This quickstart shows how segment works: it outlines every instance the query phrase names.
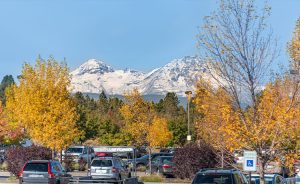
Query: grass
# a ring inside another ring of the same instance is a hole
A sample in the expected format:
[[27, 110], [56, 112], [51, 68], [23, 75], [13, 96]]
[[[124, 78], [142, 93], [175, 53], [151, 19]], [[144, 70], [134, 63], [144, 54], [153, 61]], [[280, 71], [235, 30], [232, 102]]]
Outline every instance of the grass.
[[142, 176], [139, 178], [141, 182], [162, 182], [165, 180], [161, 177], [163, 176], [155, 175], [150, 175], [148, 176]]
[[6, 180], [11, 181], [16, 181], [17, 179], [17, 177], [15, 176], [11, 176]]

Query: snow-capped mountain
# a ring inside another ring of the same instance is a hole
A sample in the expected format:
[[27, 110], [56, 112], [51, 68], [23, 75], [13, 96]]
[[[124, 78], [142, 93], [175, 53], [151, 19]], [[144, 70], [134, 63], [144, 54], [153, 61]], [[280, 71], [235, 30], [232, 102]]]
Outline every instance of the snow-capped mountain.
[[136, 88], [138, 88], [143, 95], [164, 95], [168, 92], [174, 92], [183, 97], [185, 91], [190, 90], [194, 91], [197, 79], [202, 75], [204, 70], [199, 59], [200, 58], [187, 56], [181, 59], [176, 59], [164, 66], [147, 73], [140, 72], [128, 69], [124, 70], [115, 70], [110, 66], [106, 65], [103, 61], [99, 61], [94, 59], [89, 60], [71, 73], [72, 79], [71, 83], [73, 92], [79, 91], [85, 93], [100, 93], [103, 89], [107, 94], [114, 95], [122, 95], [126, 92]]

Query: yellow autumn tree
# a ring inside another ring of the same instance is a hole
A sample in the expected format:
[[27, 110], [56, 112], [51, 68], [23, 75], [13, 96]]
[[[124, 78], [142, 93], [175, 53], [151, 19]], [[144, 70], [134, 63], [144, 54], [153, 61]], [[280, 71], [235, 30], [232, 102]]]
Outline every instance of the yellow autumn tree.
[[224, 155], [228, 155], [228, 151], [232, 151], [238, 148], [239, 146], [232, 136], [228, 135], [226, 132], [228, 127], [232, 122], [236, 121], [237, 115], [232, 106], [232, 101], [230, 97], [223, 88], [214, 89], [209, 83], [202, 79], [198, 82], [197, 87], [196, 95], [194, 99], [194, 103], [196, 104], [196, 110], [202, 115], [200, 119], [198, 119], [196, 123], [196, 127], [199, 137], [206, 142], [210, 143], [214, 148], [220, 152], [220, 161], [221, 167], [226, 165], [230, 165], [230, 163], [225, 163]]
[[[236, 108], [232, 102], [232, 97], [224, 90], [220, 88], [214, 88], [207, 82], [203, 82], [199, 83], [195, 99], [196, 109], [204, 116], [198, 120], [198, 134], [217, 148], [222, 150], [223, 146], [230, 150], [238, 149], [255, 150], [258, 155], [258, 160], [260, 172], [264, 173], [269, 162], [276, 159], [280, 159], [284, 156], [290, 156], [288, 150], [294, 150], [299, 128], [300, 114], [300, 100], [299, 81], [293, 79], [288, 76], [282, 78], [278, 78], [275, 82], [270, 82], [262, 92], [256, 105], [241, 109]], [[254, 108], [257, 108], [255, 118], [257, 119], [253, 120], [253, 116]]]
[[299, 18], [296, 23], [296, 25], [293, 36], [292, 40], [289, 42], [288, 47], [289, 54], [292, 59], [292, 67], [297, 67], [298, 70], [300, 66], [300, 18]]
[[129, 92], [124, 95], [125, 99], [125, 104], [121, 107], [120, 111], [124, 119], [124, 125], [122, 129], [123, 133], [129, 136], [128, 143], [129, 144], [131, 145], [142, 146], [147, 144], [147, 137], [149, 130], [150, 125], [154, 116], [154, 112], [153, 105], [150, 103], [144, 100], [137, 89], [133, 89], [135, 90]]
[[149, 128], [149, 132], [147, 138], [149, 145], [151, 148], [154, 147], [162, 147], [166, 146], [168, 142], [172, 139], [172, 133], [169, 131], [166, 119], [155, 116]]
[[9, 122], [2, 106], [0, 102], [0, 142], [3, 143], [14, 143], [19, 141], [23, 136], [23, 131], [22, 127], [18, 126], [16, 126], [16, 124]]
[[61, 64], [54, 60], [54, 58], [50, 58], [46, 61], [39, 58], [34, 66], [26, 63], [23, 67], [19, 85], [15, 85], [9, 88], [6, 93], [7, 97], [6, 111], [9, 119], [20, 127], [24, 127], [25, 131], [35, 144], [41, 145], [56, 150], [61, 150], [73, 143], [80, 133], [76, 128], [76, 121], [78, 117], [76, 110], [68, 89], [70, 85], [70, 77], [68, 68], [65, 64]]

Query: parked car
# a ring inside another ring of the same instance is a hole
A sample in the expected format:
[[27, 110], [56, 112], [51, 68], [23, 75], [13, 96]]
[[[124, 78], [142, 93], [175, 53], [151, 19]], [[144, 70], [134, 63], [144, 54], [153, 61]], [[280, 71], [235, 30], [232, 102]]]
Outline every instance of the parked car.
[[[136, 167], [138, 168], [142, 166], [147, 166], [149, 162], [149, 154], [145, 155], [141, 157], [136, 159]], [[151, 156], [151, 160], [153, 160], [157, 157], [162, 156], [173, 156], [173, 154], [164, 152], [161, 152], [157, 153], [152, 153]], [[132, 158], [131, 160], [128, 160], [128, 163], [132, 164], [133, 162]]]
[[[264, 177], [264, 183], [267, 184], [280, 184], [284, 179], [281, 175], [277, 174], [265, 174]], [[257, 174], [251, 174], [251, 184], [260, 184], [260, 176]], [[249, 178], [248, 174], [247, 176], [247, 180]]]
[[82, 159], [86, 161], [90, 160], [89, 161], [91, 162], [95, 157], [95, 153], [93, 148], [92, 147], [84, 146], [70, 146], [65, 152], [64, 157], [68, 156], [72, 157], [75, 162], [77, 162], [81, 160]]
[[202, 169], [201, 171], [197, 173], [192, 182], [192, 184], [204, 184], [202, 183], [209, 184], [246, 184], [248, 183], [246, 178], [242, 173], [240, 170], [232, 169]]
[[[159, 156], [152, 160], [151, 165], [151, 170], [158, 173], [159, 174], [163, 174], [165, 176], [173, 176], [173, 170], [174, 164], [172, 160], [173, 160], [173, 156]], [[149, 169], [149, 164], [148, 167]]]
[[22, 184], [44, 183], [61, 184], [67, 184], [71, 175], [66, 173], [62, 166], [61, 165], [58, 161], [48, 160], [33, 160], [27, 162], [19, 174], [19, 183]]
[[123, 161], [118, 157], [97, 157], [92, 161], [89, 175], [94, 179], [103, 179], [114, 180], [118, 181], [121, 180], [132, 177], [131, 176], [131, 173], [128, 168], [124, 161]]

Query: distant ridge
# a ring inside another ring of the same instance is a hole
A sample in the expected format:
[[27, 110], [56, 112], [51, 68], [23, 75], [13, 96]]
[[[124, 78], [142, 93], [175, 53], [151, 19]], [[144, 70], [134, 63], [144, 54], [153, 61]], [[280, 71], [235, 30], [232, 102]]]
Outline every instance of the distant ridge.
[[200, 76], [206, 75], [201, 60], [195, 56], [187, 56], [180, 59], [175, 59], [161, 68], [155, 69], [148, 73], [145, 73], [129, 69], [121, 70], [116, 70], [102, 61], [94, 59], [88, 60], [75, 70], [71, 72], [72, 78], [71, 84], [73, 93], [78, 92], [93, 94], [98, 94], [104, 91], [109, 95], [122, 95], [126, 92], [136, 88], [140, 91], [142, 95], [159, 95], [163, 96], [168, 92], [174, 92], [179, 96], [184, 97], [187, 90], [195, 91], [195, 85]]

